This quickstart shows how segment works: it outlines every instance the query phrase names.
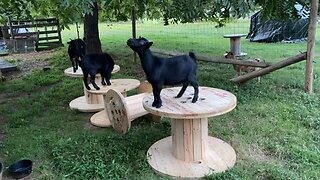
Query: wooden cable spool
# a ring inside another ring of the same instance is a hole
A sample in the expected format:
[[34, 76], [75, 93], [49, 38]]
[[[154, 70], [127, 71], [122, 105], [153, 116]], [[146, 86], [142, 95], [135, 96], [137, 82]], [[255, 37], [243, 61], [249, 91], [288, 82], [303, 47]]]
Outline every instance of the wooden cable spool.
[[143, 81], [145, 82], [141, 82], [138, 88], [138, 93], [146, 93], [147, 92], [148, 93], [152, 93], [153, 91], [151, 84], [147, 81]]
[[[148, 113], [143, 107], [142, 101], [144, 97], [148, 96], [151, 94], [149, 93], [142, 93], [135, 95], [127, 97], [123, 97], [123, 95], [115, 90], [114, 89], [110, 89], [104, 96], [104, 101], [105, 109], [107, 113], [107, 115], [112, 126], [117, 132], [124, 134], [128, 132], [131, 126], [131, 121], [132, 121], [137, 118], [148, 114]], [[148, 116], [148, 120], [149, 118], [155, 121], [160, 121], [161, 117], [153, 115], [152, 116]]]
[[104, 97], [104, 102], [106, 111], [112, 126], [117, 132], [124, 134], [129, 130], [131, 125], [131, 121], [128, 116], [128, 109], [127, 104], [126, 104], [124, 99], [121, 94], [116, 91], [112, 89], [110, 89]]

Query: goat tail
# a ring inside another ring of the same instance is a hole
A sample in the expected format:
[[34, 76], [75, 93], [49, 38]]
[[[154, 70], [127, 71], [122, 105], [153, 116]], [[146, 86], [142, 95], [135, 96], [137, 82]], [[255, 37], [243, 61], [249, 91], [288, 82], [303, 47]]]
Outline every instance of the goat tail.
[[189, 52], [189, 56], [193, 59], [196, 60], [196, 57], [194, 52]]

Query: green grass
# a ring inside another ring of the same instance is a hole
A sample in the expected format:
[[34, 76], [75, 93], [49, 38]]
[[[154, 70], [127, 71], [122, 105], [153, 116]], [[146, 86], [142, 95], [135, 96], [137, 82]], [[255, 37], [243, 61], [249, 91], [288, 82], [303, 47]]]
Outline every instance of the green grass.
[[[147, 163], [146, 151], [156, 141], [170, 135], [170, 121], [166, 119], [159, 123], [151, 122], [147, 119], [143, 118], [133, 121], [132, 127], [129, 133], [125, 135], [119, 135], [110, 128], [97, 128], [90, 125], [89, 120], [93, 113], [82, 113], [69, 109], [69, 102], [83, 94], [81, 78], [64, 77], [63, 70], [71, 66], [64, 47], [53, 52], [54, 56], [48, 60], [52, 68], [48, 71], [37, 70], [24, 78], [0, 83], [0, 158], [4, 163], [6, 168], [13, 161], [23, 158], [31, 158], [34, 162], [34, 168], [31, 177], [35, 179], [167, 179], [156, 174]], [[229, 113], [209, 120], [209, 135], [217, 137], [229, 143], [236, 150], [237, 158], [235, 166], [231, 169], [223, 173], [210, 175], [205, 179], [320, 179], [320, 107], [319, 60], [317, 56], [315, 66], [314, 95], [305, 94], [303, 90], [304, 82], [305, 63], [301, 62], [262, 77], [260, 83], [255, 80], [250, 81], [239, 87], [228, 80], [235, 75], [232, 66], [228, 65], [199, 62], [198, 77], [200, 85], [224, 89], [234, 93], [237, 97], [238, 103], [236, 108]], [[221, 56], [229, 47], [228, 39], [222, 38], [223, 34], [234, 33], [246, 33], [248, 25], [247, 20], [240, 20], [220, 29], [215, 29], [211, 23], [203, 23], [180, 25], [175, 25], [164, 27], [157, 21], [138, 23], [138, 35], [153, 39], [156, 48], [186, 52], [193, 49], [197, 54], [206, 54], [212, 56]], [[126, 40], [131, 36], [130, 23], [117, 23], [110, 26], [100, 24], [100, 35], [104, 51], [109, 52], [121, 67], [120, 73], [113, 74], [113, 78], [136, 78], [144, 81], [144, 75], [139, 63], [132, 63], [132, 52], [126, 45]], [[263, 59], [269, 62], [277, 62], [306, 50], [306, 43], [292, 44], [276, 43], [272, 44], [252, 43], [242, 39], [242, 49], [252, 57]], [[76, 37], [75, 29], [62, 31], [64, 42]], [[319, 39], [320, 33], [318, 29], [317, 38], [317, 49], [319, 49]], [[4, 176], [9, 177], [5, 171]]]

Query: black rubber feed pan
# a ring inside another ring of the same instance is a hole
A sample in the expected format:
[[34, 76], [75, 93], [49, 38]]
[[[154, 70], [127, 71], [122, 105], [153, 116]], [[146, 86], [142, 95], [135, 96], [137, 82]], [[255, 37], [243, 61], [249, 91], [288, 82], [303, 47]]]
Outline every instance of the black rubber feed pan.
[[19, 179], [28, 176], [32, 171], [32, 161], [27, 159], [23, 159], [15, 162], [9, 166], [8, 171], [11, 176], [16, 179]]

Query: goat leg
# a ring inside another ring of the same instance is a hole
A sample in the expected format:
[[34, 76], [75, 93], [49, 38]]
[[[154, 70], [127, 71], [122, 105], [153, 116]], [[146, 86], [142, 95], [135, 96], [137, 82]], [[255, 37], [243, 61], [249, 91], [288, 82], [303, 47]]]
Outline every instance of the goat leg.
[[95, 82], [95, 74], [90, 74], [90, 81], [92, 85], [93, 85], [96, 90], [100, 90], [100, 89]]
[[111, 84], [110, 80], [105, 80], [107, 81], [107, 85], [110, 86]]
[[75, 73], [77, 69], [76, 62], [74, 59], [74, 58], [69, 59], [71, 60], [73, 68], [73, 72]]
[[188, 83], [183, 83], [183, 86], [178, 94], [175, 98], [180, 98], [184, 93], [188, 85]]
[[74, 71], [75, 73], [78, 69], [78, 61], [80, 60], [76, 60], [75, 63], [75, 67]]
[[108, 72], [105, 77], [107, 79], [105, 79], [107, 83], [108, 86], [112, 85], [111, 84], [110, 80], [111, 78], [111, 73], [113, 69], [113, 66], [112, 69], [109, 71]]
[[87, 90], [90, 90], [91, 89], [88, 84], [88, 73], [84, 71], [83, 74], [83, 81], [85, 86]]
[[196, 87], [194, 87], [194, 96], [192, 100], [192, 103], [196, 103], [196, 102], [198, 99], [198, 95], [199, 91], [198, 86]]
[[194, 88], [194, 96], [192, 100], [192, 103], [195, 103], [198, 99], [199, 90], [199, 86], [195, 78], [194, 79], [193, 81], [190, 81], [190, 83]]
[[106, 84], [105, 80], [105, 76], [102, 72], [101, 75], [101, 84], [105, 86]]
[[160, 108], [162, 105], [162, 101], [160, 95], [161, 89], [162, 87], [158, 85], [154, 86], [153, 85], [153, 90], [154, 100], [152, 104], [152, 107]]

